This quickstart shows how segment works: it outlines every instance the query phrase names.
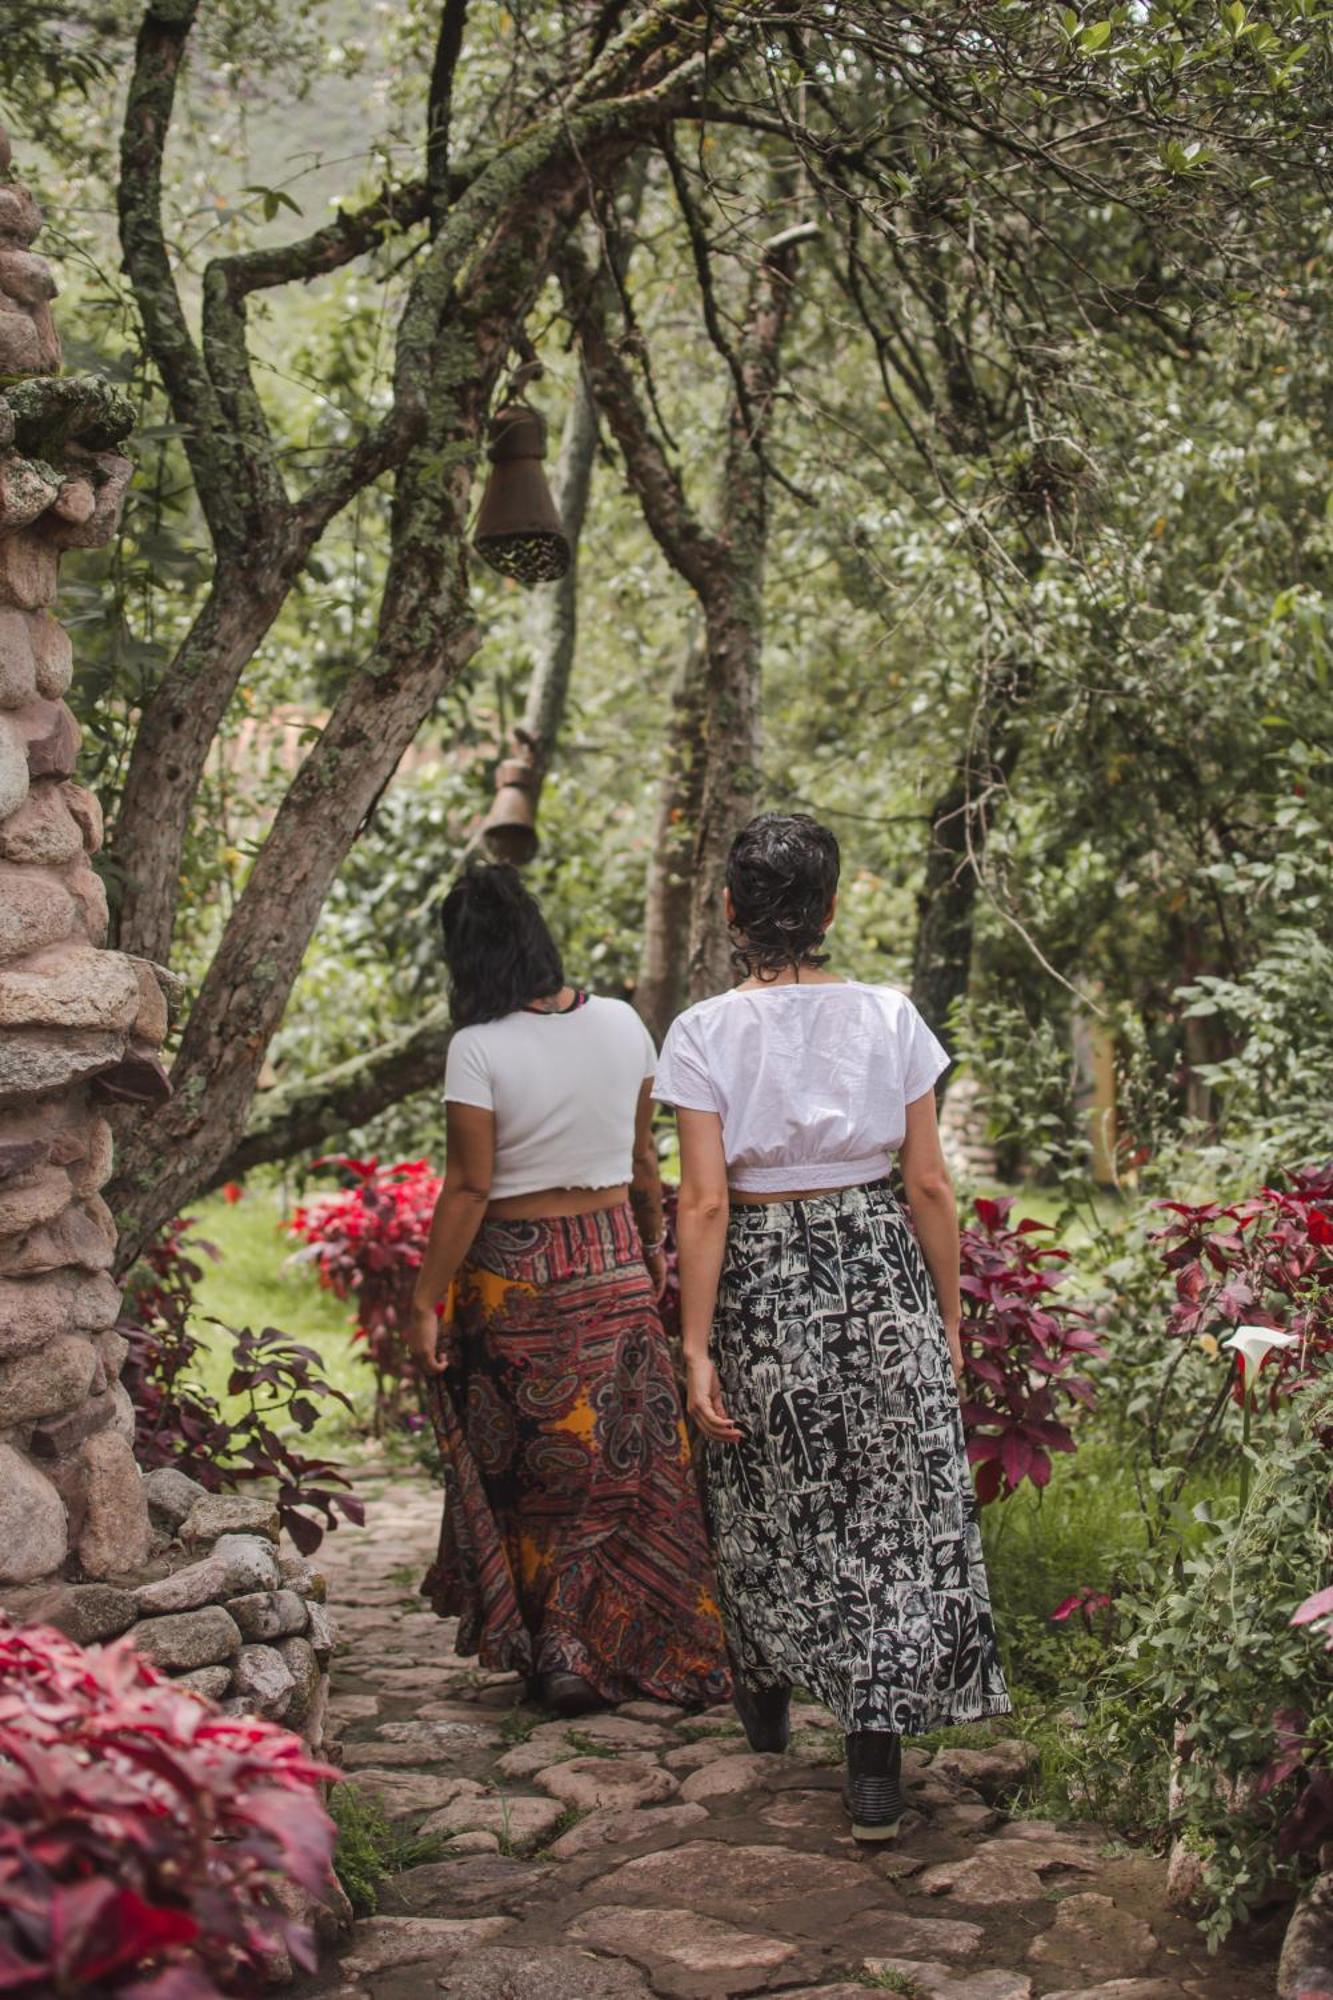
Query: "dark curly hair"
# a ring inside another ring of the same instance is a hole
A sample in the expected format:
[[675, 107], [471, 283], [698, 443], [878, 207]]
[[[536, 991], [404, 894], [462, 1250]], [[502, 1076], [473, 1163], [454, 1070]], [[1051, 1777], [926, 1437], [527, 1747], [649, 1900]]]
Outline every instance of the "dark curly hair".
[[732, 961], [743, 977], [773, 978], [788, 968], [821, 967], [828, 959], [821, 951], [830, 905], [837, 890], [840, 868], [839, 846], [832, 832], [807, 815], [771, 812], [756, 817], [735, 837], [728, 859], [726, 880], [732, 901]]
[[468, 867], [448, 892], [440, 911], [453, 1026], [462, 1027], [500, 1018], [560, 991], [566, 982], [561, 957], [537, 903], [511, 864], [479, 863]]

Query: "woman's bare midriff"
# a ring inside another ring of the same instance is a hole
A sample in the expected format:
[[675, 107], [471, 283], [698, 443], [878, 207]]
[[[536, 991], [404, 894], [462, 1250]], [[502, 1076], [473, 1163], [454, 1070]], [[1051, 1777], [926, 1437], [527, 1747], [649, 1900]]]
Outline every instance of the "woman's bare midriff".
[[488, 1219], [534, 1220], [583, 1215], [621, 1206], [629, 1197], [629, 1184], [598, 1189], [578, 1188], [559, 1188], [537, 1191], [494, 1200], [488, 1203], [486, 1213]]
[[815, 1199], [830, 1195], [846, 1192], [845, 1187], [819, 1189], [807, 1188], [783, 1192], [744, 1192], [729, 1188], [729, 1200], [732, 1205], [768, 1205], [776, 1203], [786, 1203], [804, 1199]]

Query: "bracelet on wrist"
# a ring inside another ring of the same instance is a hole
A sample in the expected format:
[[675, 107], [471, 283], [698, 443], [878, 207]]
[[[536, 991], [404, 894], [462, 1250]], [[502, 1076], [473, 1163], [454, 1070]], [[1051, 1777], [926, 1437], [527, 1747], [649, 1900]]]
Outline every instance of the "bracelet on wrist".
[[641, 1247], [645, 1256], [650, 1256], [658, 1254], [664, 1250], [666, 1242], [665, 1233], [653, 1241], [641, 1240]]

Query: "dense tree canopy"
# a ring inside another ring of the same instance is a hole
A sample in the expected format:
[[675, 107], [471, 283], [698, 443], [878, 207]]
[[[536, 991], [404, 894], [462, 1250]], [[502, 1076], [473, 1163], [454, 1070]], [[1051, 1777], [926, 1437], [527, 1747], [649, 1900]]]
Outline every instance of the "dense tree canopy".
[[[1264, 1110], [1328, 954], [1328, 444], [1326, 143], [1331, 41], [1313, 4], [1120, 6], [785, 4], [423, 4], [380, 11], [187, 0], [80, 13], [23, 0], [0, 72], [5, 111], [30, 133], [68, 294], [69, 360], [111, 372], [138, 402], [140, 473], [119, 546], [71, 573], [89, 717], [113, 829], [106, 862], [121, 945], [176, 966], [188, 982], [170, 1105], [125, 1135], [117, 1197], [128, 1250], [202, 1185], [382, 1117], [419, 1141], [434, 1130], [429, 1102], [389, 1109], [437, 1078], [446, 1034], [430, 917], [484, 810], [494, 763], [545, 671], [541, 887], [584, 977], [642, 995], [654, 1023], [727, 972], [716, 914], [719, 860], [735, 824], [763, 801], [824, 813], [846, 841], [842, 962], [902, 979], [970, 1057], [997, 1110], [1040, 1085], [1068, 1108], [1070, 1010], [1103, 1013], [1136, 1071], [1126, 1102]], [[516, 368], [544, 364], [534, 396], [593, 464], [577, 581], [558, 618], [476, 564], [467, 547], [488, 414]]]

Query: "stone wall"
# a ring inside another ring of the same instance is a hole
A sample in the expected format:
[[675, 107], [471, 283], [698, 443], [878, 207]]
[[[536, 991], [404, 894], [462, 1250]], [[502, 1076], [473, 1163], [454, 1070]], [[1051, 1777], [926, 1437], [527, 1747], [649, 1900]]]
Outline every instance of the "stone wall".
[[132, 1448], [134, 1416], [120, 1379], [127, 1344], [115, 1329], [120, 1293], [110, 1274], [116, 1231], [100, 1192], [112, 1165], [107, 1108], [124, 1099], [154, 1100], [169, 1090], [157, 1052], [167, 1027], [166, 1000], [154, 967], [105, 949], [108, 904], [92, 861], [103, 836], [98, 801], [75, 777], [80, 731], [64, 699], [72, 674], [72, 644], [52, 610], [62, 552], [102, 545], [114, 534], [132, 465], [116, 447], [130, 430], [131, 412], [120, 396], [96, 378], [59, 375], [60, 347], [50, 308], [55, 289], [48, 267], [29, 249], [42, 220], [31, 195], [11, 179], [9, 142], [0, 131], [0, 1594], [54, 1574], [102, 1580], [136, 1569], [150, 1554], [149, 1510]]
[[107, 899], [92, 862], [103, 835], [97, 798], [75, 779], [80, 730], [64, 698], [72, 677], [72, 644], [52, 610], [63, 551], [104, 545], [115, 532], [132, 465], [116, 447], [128, 436], [133, 414], [118, 394], [96, 378], [61, 375], [51, 273], [30, 248], [42, 220], [31, 195], [10, 179], [10, 144], [0, 128], [0, 1608], [20, 1622], [52, 1624], [83, 1645], [126, 1637], [167, 1674], [235, 1712], [261, 1713], [321, 1742], [333, 1635], [318, 1569], [279, 1550], [277, 1508], [264, 1497], [213, 1495], [172, 1469], [142, 1476], [133, 1454], [135, 1414], [120, 1378], [128, 1343], [116, 1329], [121, 1291], [111, 1274], [117, 1229], [100, 1192], [112, 1165], [111, 1107], [160, 1101], [170, 1089], [158, 1052], [167, 1030], [169, 973], [107, 948]]
[[278, 1510], [271, 1499], [254, 1495], [211, 1494], [176, 1470], [160, 1468], [143, 1478], [141, 1490], [150, 1518], [153, 1552], [146, 1564], [112, 1582], [57, 1581], [9, 1593], [7, 1608], [25, 1622], [53, 1625], [81, 1644], [96, 1645], [126, 1636], [139, 1652], [180, 1684], [219, 1702], [227, 1713], [259, 1714], [297, 1730], [316, 1748], [322, 1746], [334, 1628], [324, 1604], [325, 1580], [317, 1565], [280, 1550]]

